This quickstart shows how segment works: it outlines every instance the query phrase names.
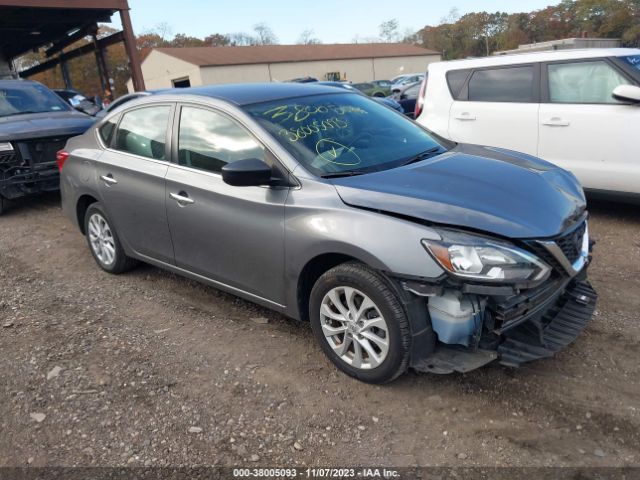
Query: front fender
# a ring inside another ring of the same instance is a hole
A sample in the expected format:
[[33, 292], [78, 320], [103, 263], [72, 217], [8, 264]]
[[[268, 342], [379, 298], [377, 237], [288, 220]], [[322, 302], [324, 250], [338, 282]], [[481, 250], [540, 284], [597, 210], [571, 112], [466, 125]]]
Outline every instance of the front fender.
[[300, 276], [307, 264], [318, 256], [328, 254], [339, 254], [358, 260], [377, 270], [393, 275], [436, 279], [443, 274], [443, 270], [424, 249], [421, 243], [422, 239], [439, 239], [438, 234], [427, 226], [385, 214], [347, 206], [340, 199], [334, 187], [329, 184], [305, 181], [303, 188], [292, 191], [288, 198], [285, 210], [285, 279], [288, 309], [294, 309], [288, 313], [295, 318], [301, 318], [298, 310], [297, 287]]

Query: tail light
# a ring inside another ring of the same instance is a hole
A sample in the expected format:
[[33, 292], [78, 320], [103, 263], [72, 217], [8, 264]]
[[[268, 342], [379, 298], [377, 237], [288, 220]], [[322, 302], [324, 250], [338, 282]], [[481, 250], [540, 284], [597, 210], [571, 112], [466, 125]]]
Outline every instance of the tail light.
[[414, 118], [417, 119], [422, 112], [424, 105], [426, 91], [428, 80], [428, 76], [425, 76], [420, 88], [419, 94], [417, 98], [416, 103], [414, 114]]
[[70, 154], [66, 151], [65, 150], [61, 150], [57, 152], [56, 157], [57, 164], [60, 171], [62, 170], [64, 165]]

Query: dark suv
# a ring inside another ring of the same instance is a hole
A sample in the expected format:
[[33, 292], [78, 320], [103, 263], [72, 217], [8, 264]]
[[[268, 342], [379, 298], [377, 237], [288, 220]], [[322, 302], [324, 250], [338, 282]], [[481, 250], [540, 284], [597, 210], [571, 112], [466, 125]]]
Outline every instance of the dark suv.
[[92, 118], [73, 109], [53, 92], [38, 82], [23, 80], [0, 80], [0, 214], [2, 214], [7, 199], [11, 200], [35, 193], [59, 190], [59, 175], [56, 163], [56, 152], [63, 148], [69, 138], [83, 133], [93, 124]]

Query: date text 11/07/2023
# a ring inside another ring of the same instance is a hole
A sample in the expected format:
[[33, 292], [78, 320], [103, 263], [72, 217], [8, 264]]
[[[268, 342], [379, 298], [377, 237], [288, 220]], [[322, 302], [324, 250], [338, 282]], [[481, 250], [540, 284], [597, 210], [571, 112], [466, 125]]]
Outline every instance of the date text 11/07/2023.
[[347, 478], [365, 478], [398, 479], [402, 478], [399, 471], [391, 468], [367, 468], [364, 467], [360, 468], [237, 468], [233, 469], [233, 478], [262, 478], [266, 479], [273, 478], [283, 479], [298, 478], [307, 478], [311, 479], [328, 478], [344, 479]]

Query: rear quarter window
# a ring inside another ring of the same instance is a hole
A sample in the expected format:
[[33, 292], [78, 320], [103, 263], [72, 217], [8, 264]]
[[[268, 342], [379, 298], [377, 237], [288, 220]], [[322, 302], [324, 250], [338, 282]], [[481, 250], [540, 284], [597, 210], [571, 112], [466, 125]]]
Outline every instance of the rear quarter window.
[[469, 101], [492, 102], [530, 103], [534, 101], [534, 67], [530, 65], [524, 66], [479, 70], [474, 72], [469, 82]]
[[118, 121], [119, 116], [117, 115], [109, 119], [103, 125], [99, 127], [98, 133], [103, 142], [106, 146], [110, 146], [111, 139], [116, 126]]
[[464, 69], [462, 70], [454, 70], [447, 72], [446, 77], [448, 86], [451, 94], [454, 99], [459, 99], [463, 88], [470, 73], [470, 69]]

